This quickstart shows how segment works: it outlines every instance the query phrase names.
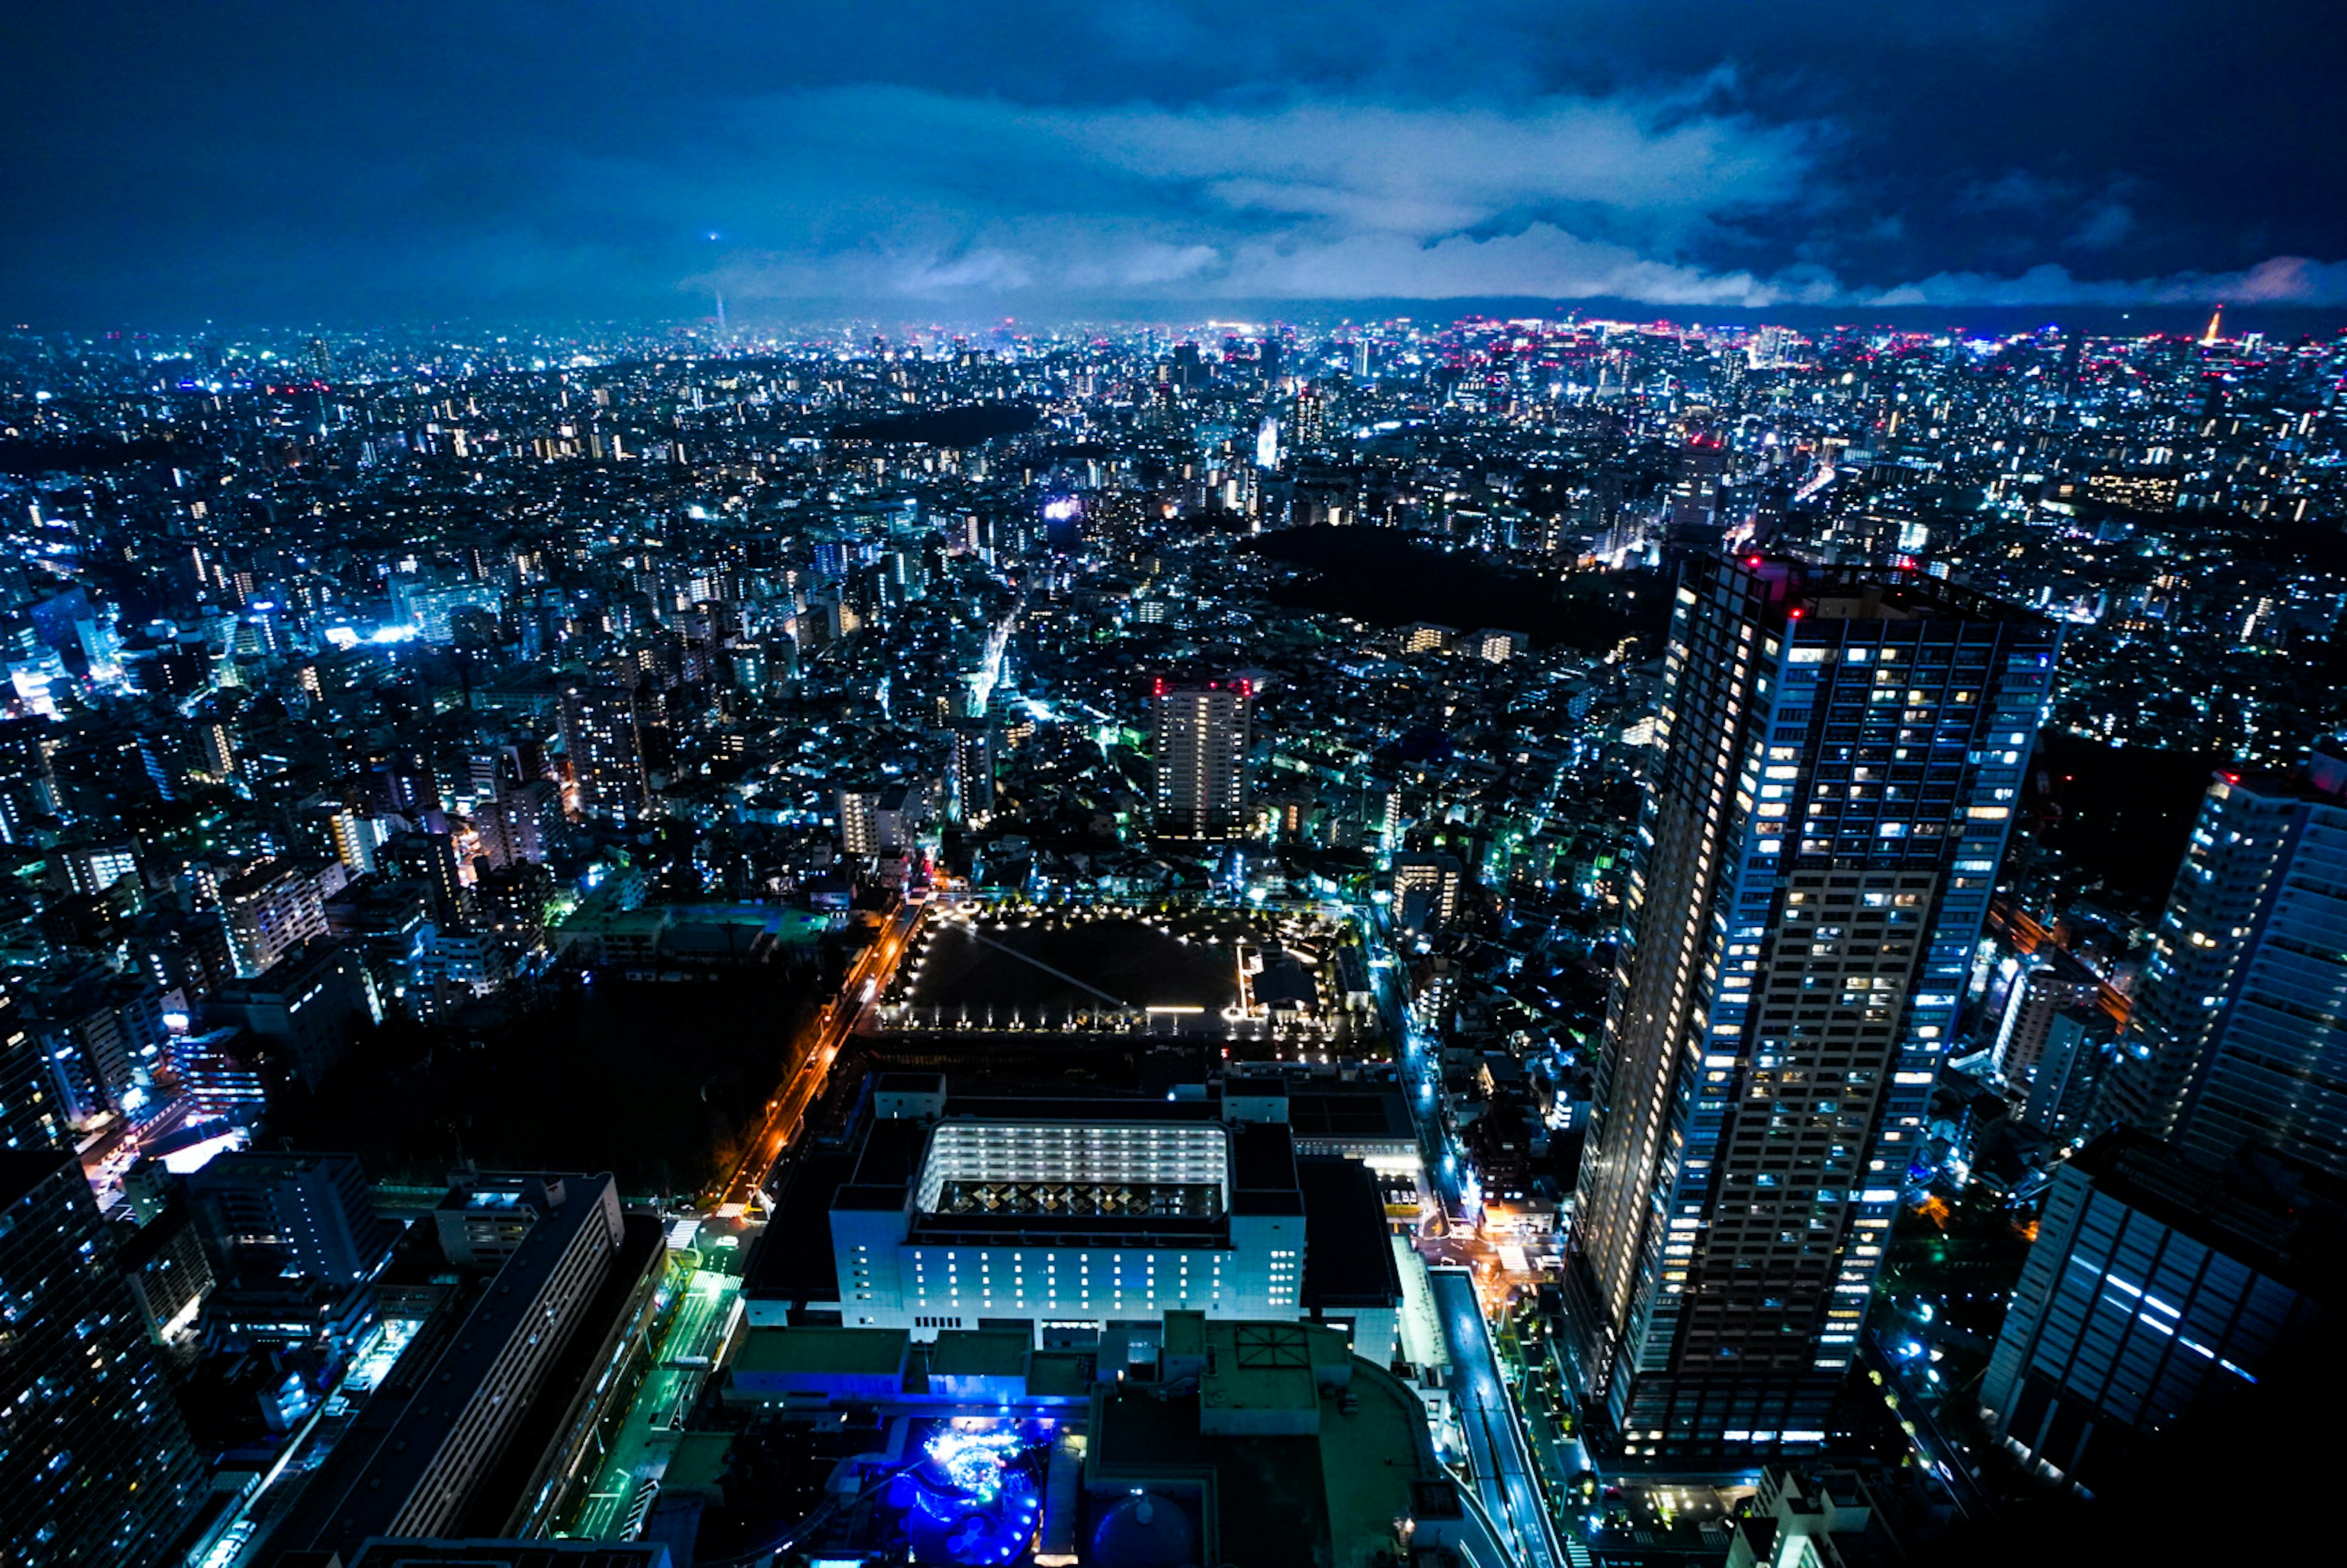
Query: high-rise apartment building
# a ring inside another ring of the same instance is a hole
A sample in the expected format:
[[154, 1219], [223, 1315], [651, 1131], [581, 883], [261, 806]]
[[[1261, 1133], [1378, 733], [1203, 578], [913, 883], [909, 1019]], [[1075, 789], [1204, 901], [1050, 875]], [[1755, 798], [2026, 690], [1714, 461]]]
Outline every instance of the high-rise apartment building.
[[995, 742], [992, 723], [983, 715], [954, 718], [948, 729], [952, 746], [950, 774], [952, 801], [958, 822], [982, 822], [992, 814], [995, 804]]
[[525, 781], [504, 783], [480, 805], [475, 822], [492, 866], [502, 866], [544, 863], [548, 857], [560, 820], [559, 798], [549, 782], [534, 777]]
[[1153, 692], [1154, 808], [1157, 830], [1167, 836], [1210, 839], [1228, 838], [1245, 825], [1245, 762], [1253, 692], [1249, 682], [1235, 681], [1178, 686], [1160, 681]]
[[1928, 1096], [1954, 1030], [1968, 954], [1981, 927], [2049, 682], [2060, 633], [2036, 617], [1916, 575], [1852, 573], [1749, 557], [1693, 568], [1676, 594], [1636, 872], [1631, 884], [1567, 1265], [1577, 1336], [1571, 1348], [1594, 1442], [1624, 1453], [1751, 1455], [1818, 1442], [1848, 1368], [1907, 1167], [1921, 1149]]
[[218, 897], [237, 974], [246, 979], [260, 975], [284, 954], [302, 943], [328, 934], [323, 907], [327, 890], [313, 866], [280, 857], [256, 862], [218, 883]]
[[569, 763], [577, 808], [580, 815], [622, 820], [642, 815], [650, 795], [635, 694], [618, 685], [573, 681], [565, 682], [559, 696], [559, 729]]
[[883, 847], [878, 815], [884, 790], [878, 784], [836, 789], [835, 805], [841, 851], [851, 859], [866, 859], [879, 853]]
[[133, 1111], [149, 1102], [169, 1038], [160, 989], [144, 976], [118, 974], [100, 968], [60, 978], [59, 983], [27, 987], [23, 1024], [37, 1042], [47, 1063], [58, 1114], [77, 1123], [108, 1110]]
[[0, 989], [0, 1151], [43, 1151], [61, 1144], [65, 1130], [48, 1064], [39, 1040], [26, 1025], [17, 998]]
[[150, 1352], [143, 1317], [116, 1266], [114, 1251], [77, 1159], [64, 1152], [0, 1151], [0, 1535], [9, 1561], [54, 1568], [104, 1568], [156, 1562], [201, 1492], [205, 1478], [178, 1409]]
[[2105, 1116], [2179, 1142], [2188, 1153], [2219, 1163], [2248, 1143], [2270, 1148], [2347, 1177], [2347, 1030], [2336, 1000], [2347, 992], [2347, 746], [2321, 747], [2301, 776], [2220, 773], [2206, 794], [2146, 968], [2132, 1026], [2102, 1101]]

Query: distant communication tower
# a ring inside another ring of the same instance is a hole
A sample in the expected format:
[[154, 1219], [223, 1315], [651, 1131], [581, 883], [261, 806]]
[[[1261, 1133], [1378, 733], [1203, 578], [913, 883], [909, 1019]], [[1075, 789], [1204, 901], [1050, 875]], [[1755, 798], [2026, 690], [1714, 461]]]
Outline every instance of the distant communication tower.
[[2213, 345], [2221, 340], [2221, 320], [2224, 305], [2220, 302], [2213, 311], [2201, 340], [2202, 345]]

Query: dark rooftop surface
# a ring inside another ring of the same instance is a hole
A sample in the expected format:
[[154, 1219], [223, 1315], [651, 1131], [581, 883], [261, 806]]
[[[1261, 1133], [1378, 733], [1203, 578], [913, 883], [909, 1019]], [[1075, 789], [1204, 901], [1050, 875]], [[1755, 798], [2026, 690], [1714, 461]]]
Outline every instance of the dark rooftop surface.
[[60, 1151], [26, 1150], [0, 1150], [0, 1205], [14, 1204], [26, 1196], [61, 1168], [73, 1163], [70, 1157]]
[[755, 1298], [807, 1302], [837, 1300], [838, 1286], [829, 1215], [835, 1194], [854, 1172], [856, 1155], [849, 1149], [815, 1148], [793, 1163], [769, 1219], [743, 1267], [743, 1294]]
[[1337, 1140], [1350, 1137], [1416, 1138], [1417, 1133], [1400, 1089], [1388, 1084], [1308, 1084], [1292, 1088], [1288, 1097], [1288, 1124], [1296, 1139]]
[[1306, 1307], [1391, 1306], [1401, 1300], [1401, 1286], [1386, 1227], [1383, 1200], [1375, 1173], [1358, 1161], [1332, 1156], [1305, 1156], [1296, 1163], [1307, 1225], [1300, 1301]]
[[853, 1180], [856, 1185], [878, 1188], [908, 1186], [917, 1179], [929, 1132], [926, 1123], [897, 1118], [880, 1118], [871, 1122], [859, 1148]]
[[1291, 1132], [1286, 1124], [1268, 1122], [1240, 1125], [1233, 1129], [1233, 1212], [1249, 1214], [1291, 1214], [1302, 1212], [1296, 1177], [1296, 1162]]
[[2071, 1162], [2099, 1191], [2277, 1279], [2332, 1303], [2343, 1298], [2336, 1259], [2347, 1232], [2347, 1183], [2268, 1152], [2219, 1167], [2200, 1163], [2175, 1147], [2146, 1133], [2121, 1128], [2087, 1145]]
[[1315, 1437], [1204, 1437], [1201, 1432], [1198, 1395], [1157, 1399], [1136, 1391], [1121, 1389], [1105, 1394], [1094, 1407], [1099, 1418], [1092, 1438], [1101, 1475], [1139, 1484], [1154, 1476], [1173, 1479], [1204, 1469], [1214, 1472], [1218, 1516], [1215, 1561], [1239, 1568], [1297, 1568], [1327, 1560], [1329, 1525], [1320, 1442]]
[[1076, 1122], [1080, 1124], [1142, 1121], [1211, 1122], [1220, 1120], [1220, 1105], [1213, 1100], [1170, 1101], [1140, 1096], [1069, 1096], [1029, 1097], [957, 1095], [948, 1099], [946, 1115], [955, 1118], [1027, 1123]]

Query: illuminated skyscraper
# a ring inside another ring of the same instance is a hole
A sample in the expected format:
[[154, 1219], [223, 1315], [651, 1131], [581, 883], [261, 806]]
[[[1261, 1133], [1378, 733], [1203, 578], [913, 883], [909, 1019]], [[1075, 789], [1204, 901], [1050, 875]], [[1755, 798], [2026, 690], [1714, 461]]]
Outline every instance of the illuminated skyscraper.
[[1245, 681], [1177, 686], [1160, 682], [1153, 695], [1154, 809], [1157, 830], [1167, 836], [1215, 839], [1228, 837], [1243, 825], [1245, 801], [1245, 773], [1252, 690]]
[[560, 730], [572, 773], [578, 809], [583, 815], [626, 820], [644, 813], [649, 787], [634, 693], [620, 687], [570, 681], [562, 687], [559, 707]]
[[1737, 1456], [1818, 1442], [1848, 1367], [1903, 1178], [1921, 1148], [1927, 1098], [1954, 1028], [1968, 953], [1978, 936], [2052, 673], [2059, 631], [2032, 616], [1920, 577], [1849, 575], [1755, 558], [1701, 565], [1677, 591], [1659, 712], [1662, 752], [1648, 780], [1641, 865], [1632, 884], [1567, 1265], [1577, 1337], [1572, 1348], [1593, 1441], [1615, 1452]]
[[1281, 452], [1280, 425], [1277, 417], [1266, 415], [1260, 423], [1255, 437], [1255, 458], [1256, 466], [1265, 469], [1276, 469], [1279, 466]]
[[2337, 1176], [2347, 1176], [2347, 1027], [2341, 1024], [2337, 999], [2347, 994], [2347, 749], [2335, 742], [2318, 750], [2302, 776], [2225, 772], [2211, 781], [2170, 895], [2119, 1064], [2108, 1082], [2102, 1108], [2107, 1117], [2179, 1142], [2191, 1155], [2219, 1163], [2249, 1143], [2269, 1147]]
[[61, 1568], [103, 1568], [155, 1562], [202, 1491], [204, 1476], [176, 1405], [150, 1354], [141, 1313], [115, 1266], [113, 1250], [77, 1159], [62, 1151], [0, 1151], [0, 1535], [10, 1561]]

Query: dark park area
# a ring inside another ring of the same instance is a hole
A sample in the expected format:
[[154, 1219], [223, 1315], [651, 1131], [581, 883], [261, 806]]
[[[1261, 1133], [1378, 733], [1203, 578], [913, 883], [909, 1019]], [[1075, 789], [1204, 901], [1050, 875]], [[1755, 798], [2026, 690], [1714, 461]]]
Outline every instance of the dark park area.
[[431, 1184], [466, 1161], [481, 1169], [610, 1171], [631, 1196], [694, 1192], [738, 1154], [737, 1139], [781, 1074], [785, 1045], [810, 1014], [807, 987], [758, 977], [723, 977], [666, 982], [606, 979], [550, 989], [507, 1027], [473, 1035], [407, 1022], [392, 1023], [363, 1038], [315, 1096], [292, 1098], [263, 1129], [267, 1139], [356, 1153], [377, 1179]]
[[1420, 536], [1373, 528], [1316, 528], [1276, 530], [1251, 542], [1254, 553], [1305, 570], [1272, 588], [1272, 600], [1285, 609], [1342, 615], [1386, 628], [1429, 620], [1466, 630], [1492, 626], [1524, 632], [1535, 644], [1601, 651], [1633, 635], [1653, 647], [1666, 626], [1670, 599], [1665, 576], [1649, 570], [1572, 574], [1560, 579], [1496, 564], [1482, 552], [1451, 551]]

